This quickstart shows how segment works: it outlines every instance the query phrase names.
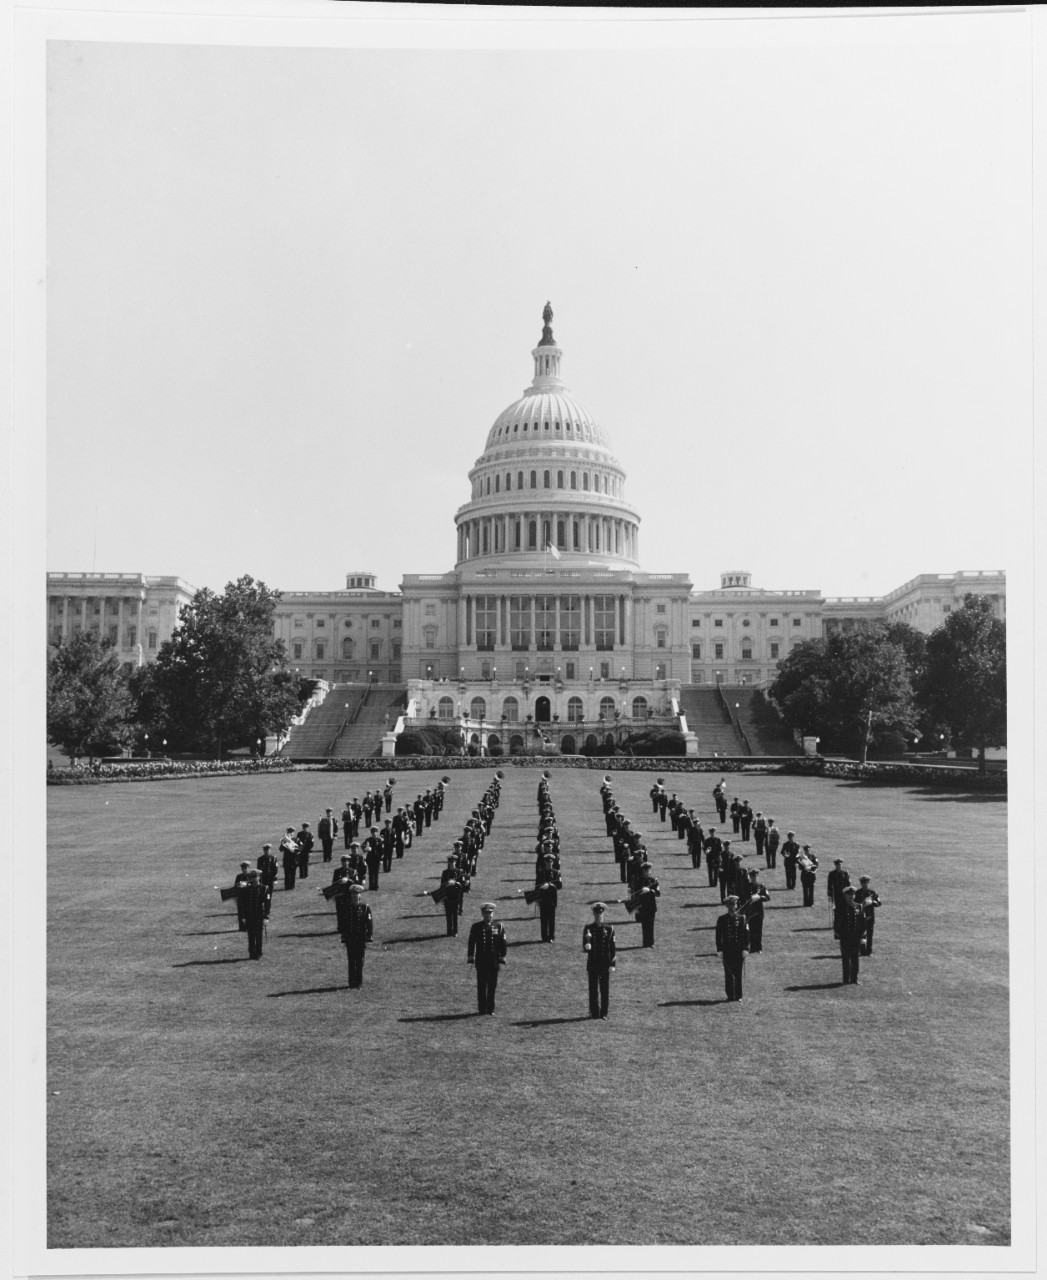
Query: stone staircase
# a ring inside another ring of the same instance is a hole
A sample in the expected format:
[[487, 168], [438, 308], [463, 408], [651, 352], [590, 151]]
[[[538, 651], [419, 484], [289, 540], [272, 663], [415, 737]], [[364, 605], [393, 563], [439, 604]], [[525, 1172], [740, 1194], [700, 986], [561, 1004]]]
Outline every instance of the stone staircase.
[[789, 756], [802, 756], [804, 751], [797, 744], [771, 704], [762, 697], [759, 690], [747, 686], [724, 688], [725, 695], [732, 704], [737, 703], [739, 721], [749, 739], [754, 755]]
[[724, 720], [716, 689], [708, 686], [685, 685], [680, 689], [680, 707], [690, 730], [697, 734], [699, 756], [746, 756], [745, 747], [732, 725]]
[[395, 726], [397, 719], [405, 710], [407, 698], [406, 685], [372, 684], [354, 721], [340, 736], [331, 755], [335, 758], [360, 758], [379, 754], [383, 735]]
[[291, 759], [314, 759], [328, 755], [332, 744], [347, 716], [351, 716], [363, 702], [367, 694], [367, 687], [359, 684], [336, 684], [332, 688], [323, 703], [311, 710], [303, 723], [292, 727], [289, 737], [280, 754]]

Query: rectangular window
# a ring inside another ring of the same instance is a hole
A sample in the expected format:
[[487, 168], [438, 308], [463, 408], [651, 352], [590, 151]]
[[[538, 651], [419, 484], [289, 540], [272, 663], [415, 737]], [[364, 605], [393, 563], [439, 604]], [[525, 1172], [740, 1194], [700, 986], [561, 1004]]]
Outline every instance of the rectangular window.
[[801, 619], [797, 617], [792, 620], [793, 627], [799, 627], [801, 624]]
[[495, 647], [496, 634], [497, 596], [477, 596], [475, 602], [476, 630], [476, 646], [478, 651], [493, 651]]
[[724, 655], [724, 647], [723, 643], [717, 643], [714, 647], [714, 656], [716, 660], [722, 660]]
[[666, 612], [666, 604], [656, 604], [656, 613], [664, 615]]
[[695, 660], [701, 660], [701, 643], [692, 643], [692, 658]]
[[293, 657], [296, 660], [302, 660], [302, 654], [303, 646], [301, 642], [297, 642], [292, 645]]
[[700, 627], [701, 623], [701, 619], [692, 619], [691, 624], [692, 628], [696, 628]]
[[567, 680], [573, 681], [576, 677], [576, 663], [573, 661], [569, 661], [565, 663], [565, 676]]
[[[561, 596], [560, 605], [560, 642], [562, 650], [571, 651], [579, 650], [581, 631], [581, 597], [576, 595]], [[574, 679], [573, 675], [569, 675], [568, 679]]]
[[616, 618], [615, 596], [593, 596], [594, 638], [595, 647], [597, 651], [608, 651], [613, 650], [614, 645]]
[[325, 646], [323, 642], [317, 642], [315, 648], [315, 659], [319, 661], [323, 661], [325, 654]]
[[485, 660], [481, 662], [481, 678], [485, 680], [491, 679], [491, 672], [492, 666], [490, 660]]
[[108, 627], [108, 638], [111, 643], [115, 645], [118, 639], [118, 626], [114, 624]]
[[742, 660], [748, 661], [752, 659], [752, 649], [748, 646], [743, 646], [741, 653]]
[[319, 630], [325, 628], [326, 624], [325, 619], [316, 619], [316, 626]]
[[723, 627], [723, 619], [714, 619], [714, 627], [719, 628]]
[[302, 629], [304, 626], [304, 622], [302, 618], [297, 617], [293, 619], [293, 625], [294, 629]]
[[[372, 630], [380, 628], [380, 619], [371, 619], [370, 626]], [[323, 621], [318, 622], [318, 626], [323, 626]]]
[[536, 648], [540, 651], [551, 651], [554, 646], [556, 611], [556, 596], [540, 595], [535, 597], [535, 628]]
[[779, 656], [779, 644], [776, 642], [771, 642], [770, 647], [770, 657], [776, 660]]
[[157, 646], [158, 634], [156, 628], [150, 628], [148, 632], [148, 648], [151, 650], [156, 650]]
[[136, 626], [129, 626], [127, 630], [127, 642], [128, 646], [134, 646], [137, 642], [137, 630]]
[[776, 618], [771, 618], [769, 621], [769, 626], [775, 628], [779, 627], [779, 620]]
[[530, 605], [531, 598], [527, 596], [509, 596], [510, 616], [510, 640], [511, 648], [516, 651], [527, 651], [530, 647], [530, 622], [531, 618]]
[[370, 661], [376, 661], [381, 659], [381, 641], [375, 641], [370, 643]]
[[519, 660], [515, 664], [515, 675], [517, 679], [524, 679], [526, 673], [527, 665], [525, 661]]
[[392, 657], [394, 661], [399, 661], [401, 657], [401, 641], [393, 641], [392, 646]]
[[654, 678], [657, 680], [662, 680], [666, 679], [666, 664], [662, 663], [658, 663], [655, 667], [655, 674]]
[[599, 673], [600, 678], [604, 680], [609, 679], [611, 674], [610, 669], [610, 662], [600, 662]]
[[666, 632], [662, 631], [658, 631], [656, 634], [656, 647], [661, 648], [666, 648]]
[[397, 619], [393, 621], [393, 629], [398, 630], [402, 629], [402, 620]]

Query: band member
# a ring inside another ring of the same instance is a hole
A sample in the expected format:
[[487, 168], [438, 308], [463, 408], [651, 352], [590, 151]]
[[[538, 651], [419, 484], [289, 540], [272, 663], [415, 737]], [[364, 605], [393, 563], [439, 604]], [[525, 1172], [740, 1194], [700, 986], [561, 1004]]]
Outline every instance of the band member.
[[707, 837], [704, 843], [704, 849], [706, 856], [707, 871], [709, 887], [717, 886], [721, 861], [722, 841], [716, 833], [716, 828], [711, 826]]
[[724, 840], [722, 844], [717, 872], [717, 879], [719, 887], [721, 904], [725, 902], [728, 895], [728, 881], [734, 870], [734, 856], [731, 851], [731, 840]]
[[659, 786], [658, 809], [661, 821], [665, 823], [668, 804], [668, 794], [662, 786]]
[[314, 838], [308, 822], [303, 822], [302, 827], [295, 837], [298, 845], [298, 866], [300, 879], [308, 878], [309, 864], [309, 857], [314, 844]]
[[344, 854], [340, 856], [340, 864], [333, 870], [331, 881], [332, 885], [344, 880], [356, 879], [349, 866], [349, 854]]
[[803, 895], [803, 906], [808, 907], [814, 907], [816, 872], [818, 865], [818, 859], [811, 853], [809, 845], [804, 845], [799, 858], [800, 866], [800, 876]]
[[666, 808], [668, 812], [671, 829], [674, 831], [678, 831], [678, 814], [679, 802], [677, 798], [677, 794], [673, 792], [668, 800]]
[[351, 842], [349, 853], [342, 856], [347, 858], [352, 878], [362, 886], [368, 877], [369, 868], [359, 842]]
[[727, 912], [718, 918], [716, 925], [716, 948], [722, 957], [727, 1001], [741, 1001], [743, 997], [743, 975], [745, 955], [750, 942], [748, 925], [738, 912], [738, 898], [730, 894], [725, 901]]
[[473, 924], [470, 930], [467, 949], [467, 963], [474, 964], [476, 968], [478, 1012], [482, 1014], [493, 1015], [495, 1011], [495, 997], [499, 968], [506, 961], [507, 941], [504, 929], [500, 922], [494, 922], [495, 904], [488, 902], [481, 905], [481, 920]]
[[590, 1018], [606, 1019], [608, 1015], [609, 995], [609, 973], [615, 966], [616, 945], [613, 926], [604, 923], [605, 903], [595, 903], [592, 908], [593, 921], [586, 924], [583, 930], [583, 950], [587, 955]]
[[[240, 869], [234, 879], [234, 887], [239, 888], [247, 883], [249, 863], [247, 860], [240, 863]], [[236, 896], [237, 907], [238, 925], [239, 931], [246, 931], [246, 922], [244, 912], [243, 900], [238, 893]]]
[[739, 834], [741, 829], [741, 824], [742, 806], [738, 798], [734, 797], [730, 806], [730, 810], [733, 832], [735, 834]]
[[834, 868], [829, 873], [827, 879], [827, 895], [829, 900], [833, 927], [834, 937], [839, 939], [838, 918], [839, 909], [843, 901], [843, 890], [850, 885], [850, 878], [843, 866], [842, 859], [836, 858], [834, 862]]
[[378, 833], [382, 844], [383, 856], [383, 865], [386, 861], [390, 870], [396, 850], [396, 838], [391, 819], [387, 818], [383, 822], [383, 829]]
[[746, 899], [742, 912], [749, 927], [750, 937], [750, 954], [762, 952], [762, 932], [765, 918], [764, 903], [769, 900], [770, 895], [765, 886], [758, 881], [758, 872], [756, 868], [751, 868], [748, 873], [749, 884], [746, 888]]
[[371, 828], [374, 811], [374, 800], [370, 791], [368, 789], [363, 798], [361, 807], [363, 820], [366, 827]]
[[862, 937], [866, 931], [867, 923], [863, 908], [854, 902], [855, 891], [853, 886], [847, 885], [841, 890], [841, 902], [835, 913], [836, 935], [839, 939], [842, 962], [842, 984], [858, 985], [859, 961]]
[[424, 822], [424, 808], [421, 795], [419, 793], [412, 807], [412, 811], [415, 825], [415, 834], [420, 837], [422, 833]]
[[782, 845], [781, 849], [787, 889], [796, 889], [796, 865], [800, 847], [795, 838], [794, 832], [788, 831], [786, 840]]
[[639, 891], [639, 896], [635, 910], [635, 917], [641, 923], [642, 937], [642, 947], [653, 948], [655, 944], [654, 940], [655, 920], [657, 912], [657, 898], [661, 895], [657, 879], [647, 869], [643, 873]]
[[866, 928], [863, 941], [862, 954], [871, 955], [875, 921], [875, 909], [882, 905], [876, 890], [871, 887], [869, 875], [860, 876], [860, 886], [854, 896], [854, 901], [863, 911], [866, 923]]
[[777, 855], [780, 839], [780, 834], [775, 825], [775, 819], [768, 818], [767, 825], [765, 851], [767, 868], [772, 869], [776, 867]]
[[271, 851], [272, 845], [267, 843], [262, 846], [263, 851], [257, 862], [260, 880], [265, 890], [264, 918], [268, 919], [270, 915], [273, 890], [278, 872], [278, 861]]
[[326, 808], [324, 817], [319, 820], [317, 834], [322, 846], [323, 854], [323, 862], [327, 863], [332, 861], [333, 844], [339, 828], [331, 808]]
[[[366, 852], [362, 854], [367, 871], [369, 889], [376, 892], [379, 887], [379, 874], [383, 857], [383, 848], [381, 842], [372, 838], [366, 841]], [[361, 845], [355, 840], [351, 847], [361, 854]]]
[[361, 886], [353, 881], [335, 898], [339, 931], [346, 949], [348, 962], [348, 985], [350, 989], [359, 989], [362, 985], [366, 944], [373, 939], [373, 920], [370, 908], [360, 901]]
[[705, 842], [705, 832], [695, 813], [694, 809], [689, 809], [688, 814], [688, 826], [686, 836], [693, 869], [700, 869], [701, 865], [702, 850]]
[[265, 913], [265, 890], [260, 880], [257, 868], [249, 868], [246, 881], [238, 888], [237, 895], [238, 912], [242, 910], [248, 939], [249, 958], [260, 959], [262, 955]]
[[454, 854], [449, 854], [447, 860], [447, 865], [441, 874], [441, 887], [447, 886], [447, 891], [442, 901], [445, 912], [447, 936], [458, 936], [458, 919], [462, 911], [464, 884], [459, 868], [458, 861]]
[[541, 927], [541, 937], [543, 942], [553, 942], [555, 938], [555, 922], [558, 897], [558, 890], [563, 886], [558, 870], [554, 867], [553, 856], [550, 851], [543, 856], [543, 867], [536, 877], [538, 881], [536, 888], [539, 892], [538, 902]]
[[649, 793], [652, 803], [652, 812], [657, 814], [659, 810], [661, 787], [656, 783], [652, 785]]
[[725, 790], [726, 781], [723, 775], [714, 788], [713, 793], [714, 802], [717, 812], [719, 821], [722, 826], [727, 821], [727, 802]]
[[767, 822], [763, 817], [761, 812], [757, 810], [753, 824], [753, 835], [756, 847], [756, 856], [764, 855], [768, 828]]
[[284, 891], [294, 890], [298, 856], [298, 847], [293, 827], [288, 827], [279, 846], [284, 876]]
[[354, 835], [354, 816], [351, 802], [347, 800], [341, 814], [341, 818], [344, 848], [348, 850], [350, 842]]
[[394, 784], [393, 780], [389, 780], [383, 788], [384, 805], [386, 813], [391, 814], [393, 806], [393, 790]]

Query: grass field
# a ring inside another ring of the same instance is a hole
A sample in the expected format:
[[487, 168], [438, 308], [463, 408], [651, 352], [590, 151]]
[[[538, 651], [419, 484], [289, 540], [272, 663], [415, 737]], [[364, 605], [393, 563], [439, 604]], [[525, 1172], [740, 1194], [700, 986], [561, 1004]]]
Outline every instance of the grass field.
[[[362, 990], [350, 993], [332, 909], [316, 892], [331, 877], [314, 850], [311, 877], [289, 894], [276, 890], [263, 960], [251, 963], [233, 911], [214, 890], [290, 823], [313, 822], [376, 777], [305, 772], [282, 776], [48, 789], [49, 1247], [413, 1244], [1005, 1244], [1009, 1242], [1006, 806], [1001, 799], [804, 779], [738, 778], [739, 793], [813, 847], [821, 862], [815, 909], [803, 910], [779, 868], [762, 876], [771, 891], [762, 954], [746, 962], [746, 1002], [727, 1005], [712, 935], [720, 900], [669, 828], [650, 815], [650, 774], [622, 772], [613, 780], [619, 805], [643, 830], [662, 889], [654, 951], [640, 950], [639, 927], [611, 905], [620, 948], [608, 1022], [589, 1020], [581, 930], [591, 901], [624, 896], [603, 823], [597, 772], [555, 771], [550, 786], [561, 832], [563, 881], [554, 945], [539, 944], [539, 921], [516, 893], [533, 883], [537, 771], [507, 769], [500, 807], [462, 918], [467, 925], [491, 896], [511, 942], [494, 1018], [476, 1018], [474, 973], [465, 963], [466, 932], [446, 939], [442, 910], [425, 897], [490, 774], [454, 773], [443, 816], [367, 897], [376, 919]], [[835, 855], [871, 877], [882, 898], [873, 957], [861, 962], [861, 986], [843, 988], [825, 903], [825, 876]], [[680, 795], [709, 823], [712, 778], [680, 777]], [[399, 774], [398, 798], [434, 782], [436, 774]]]

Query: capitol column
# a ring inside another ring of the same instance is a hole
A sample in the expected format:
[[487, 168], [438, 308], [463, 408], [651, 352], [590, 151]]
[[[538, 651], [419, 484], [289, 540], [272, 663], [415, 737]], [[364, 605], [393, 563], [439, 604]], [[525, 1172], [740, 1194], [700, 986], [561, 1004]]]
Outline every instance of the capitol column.
[[556, 594], [555, 599], [555, 620], [554, 649], [559, 650], [562, 644], [561, 631], [560, 605], [561, 599], [560, 595]]
[[623, 643], [628, 647], [631, 656], [633, 651], [632, 610], [632, 597], [631, 593], [626, 593], [624, 597], [625, 605], [625, 633]]
[[458, 605], [458, 634], [456, 638], [456, 644], [459, 648], [464, 646], [466, 631], [466, 596], [460, 593]]

